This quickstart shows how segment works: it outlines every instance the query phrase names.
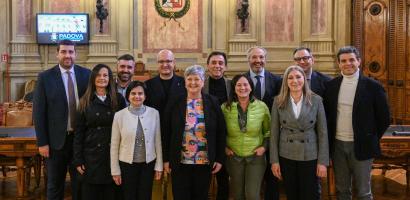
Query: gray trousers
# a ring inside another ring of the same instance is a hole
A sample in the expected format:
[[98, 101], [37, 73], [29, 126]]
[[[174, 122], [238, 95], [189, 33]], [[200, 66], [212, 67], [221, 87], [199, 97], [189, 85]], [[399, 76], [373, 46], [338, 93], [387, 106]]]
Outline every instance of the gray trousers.
[[267, 163], [266, 165], [265, 155], [261, 156], [250, 156], [248, 157], [230, 156], [227, 157], [226, 165], [228, 172], [230, 176], [230, 188], [233, 195], [233, 199], [238, 200], [260, 200], [260, 190], [261, 186]]
[[333, 156], [333, 163], [335, 176], [336, 194], [338, 200], [352, 200], [352, 177], [355, 182], [355, 188], [357, 192], [356, 199], [363, 200], [372, 200], [373, 198], [371, 190], [371, 171], [373, 159], [364, 160], [362, 161], [357, 160], [354, 154], [354, 142], [347, 142], [336, 140], [335, 143], [335, 148]]

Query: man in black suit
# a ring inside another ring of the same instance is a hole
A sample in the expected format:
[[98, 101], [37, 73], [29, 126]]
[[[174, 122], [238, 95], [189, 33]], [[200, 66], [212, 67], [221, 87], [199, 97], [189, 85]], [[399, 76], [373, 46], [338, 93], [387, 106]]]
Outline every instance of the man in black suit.
[[59, 64], [39, 74], [34, 95], [33, 114], [38, 146], [40, 155], [46, 158], [46, 167], [48, 176], [47, 185], [47, 199], [54, 200], [62, 200], [64, 196], [64, 188], [67, 169], [68, 168], [71, 178], [73, 200], [78, 198], [78, 189], [76, 171], [72, 165], [73, 141], [73, 137], [75, 125], [75, 116], [76, 108], [79, 103], [79, 100], [84, 93], [86, 89], [90, 73], [90, 70], [74, 64], [76, 56], [75, 44], [69, 40], [63, 40], [58, 44], [57, 51], [57, 57]]
[[[207, 77], [204, 84], [204, 92], [212, 95], [218, 98], [220, 106], [227, 101], [231, 88], [231, 80], [223, 76], [227, 68], [227, 60], [225, 52], [214, 51], [210, 53], [207, 59], [207, 66], [208, 72]], [[216, 200], [229, 200], [229, 177], [224, 164], [223, 163], [221, 170], [216, 174], [217, 182], [217, 193]]]
[[[132, 80], [132, 77], [134, 73], [135, 67], [135, 61], [133, 56], [129, 54], [125, 54], [117, 58], [117, 75], [116, 84], [118, 93], [122, 94], [125, 99], [126, 97], [125, 95], [127, 87]], [[126, 99], [126, 102], [128, 102], [128, 99]]]
[[322, 97], [324, 93], [325, 89], [325, 83], [331, 80], [332, 79], [328, 76], [317, 71], [312, 69], [314, 62], [314, 58], [312, 54], [310, 49], [306, 47], [300, 47], [295, 49], [293, 53], [295, 64], [301, 67], [304, 71], [306, 75], [306, 77], [312, 91]]
[[159, 75], [156, 76], [150, 79], [145, 82], [147, 89], [145, 104], [158, 110], [162, 121], [163, 112], [170, 96], [176, 95], [180, 95], [185, 93], [185, 85], [184, 78], [176, 75], [174, 73], [176, 63], [174, 55], [172, 51], [165, 49], [159, 52], [157, 56], [158, 70]]
[[381, 154], [380, 143], [380, 139], [389, 125], [390, 115], [386, 94], [382, 86], [376, 81], [361, 74], [359, 68], [361, 60], [358, 50], [354, 47], [349, 46], [340, 48], [337, 54], [337, 63], [341, 71], [341, 75], [332, 80], [327, 83], [324, 98], [324, 105], [327, 118], [328, 132], [331, 155], [333, 162], [335, 177], [337, 200], [347, 200], [352, 198], [351, 187], [353, 177], [357, 192], [356, 199], [373, 199], [371, 188], [371, 171], [373, 159]]
[[[265, 69], [267, 50], [261, 47], [251, 47], [247, 52], [248, 62], [250, 69], [245, 75], [251, 78], [253, 82], [255, 91], [254, 94], [256, 98], [262, 100], [271, 110], [272, 106], [274, 97], [279, 94], [282, 82], [282, 78], [280, 76], [274, 75]], [[268, 164], [264, 177], [265, 184], [264, 197], [265, 200], [279, 200], [278, 178], [274, 177], [270, 168]], [[267, 160], [269, 160], [269, 154], [268, 147], [265, 147], [266, 151]]]

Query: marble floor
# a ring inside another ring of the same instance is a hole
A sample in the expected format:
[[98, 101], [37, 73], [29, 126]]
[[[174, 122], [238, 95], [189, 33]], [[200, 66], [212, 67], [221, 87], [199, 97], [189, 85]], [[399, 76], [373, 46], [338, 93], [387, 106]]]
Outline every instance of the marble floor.
[[[381, 174], [381, 170], [373, 170], [372, 174], [373, 192], [375, 196], [374, 199], [377, 200], [410, 200], [410, 193], [406, 192], [405, 170], [393, 170], [387, 171], [385, 178]], [[7, 200], [16, 199], [15, 195], [16, 193], [16, 174], [14, 170], [8, 172], [6, 177], [1, 176], [0, 181], [0, 200]], [[24, 199], [31, 200], [45, 200], [44, 186], [43, 179], [41, 182], [39, 187], [36, 187], [33, 179], [27, 195]], [[163, 195], [161, 191], [161, 185], [159, 182], [155, 182], [154, 185], [153, 196], [153, 200], [161, 200]], [[323, 183], [322, 199], [330, 199], [327, 195], [327, 184], [325, 180]], [[65, 199], [71, 199], [70, 193], [71, 189], [67, 183]], [[168, 192], [168, 199], [172, 199], [170, 190]], [[281, 195], [281, 199], [286, 199], [286, 198], [282, 191]], [[212, 194], [210, 199], [215, 199]]]

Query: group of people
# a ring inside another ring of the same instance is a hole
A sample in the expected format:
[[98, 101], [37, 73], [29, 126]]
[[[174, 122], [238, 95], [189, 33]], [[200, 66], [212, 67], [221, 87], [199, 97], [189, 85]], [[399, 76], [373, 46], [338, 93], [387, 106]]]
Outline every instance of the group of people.
[[327, 176], [327, 167], [332, 160], [334, 169], [338, 200], [352, 199], [352, 179], [354, 179], [358, 199], [372, 199], [370, 174], [373, 158], [380, 154], [379, 140], [389, 125], [390, 115], [385, 91], [378, 82], [363, 75], [360, 71], [360, 55], [356, 48], [349, 46], [339, 49], [336, 60], [342, 74], [333, 79], [313, 69], [314, 58], [310, 49], [303, 47], [295, 49], [293, 56], [295, 64], [287, 68], [282, 77], [272, 74], [265, 69], [267, 52], [263, 47], [252, 47], [246, 53], [250, 69], [247, 73], [235, 75], [232, 80], [223, 76], [228, 66], [226, 53], [214, 51], [207, 57], [207, 70], [199, 65], [193, 65], [185, 69], [183, 78], [174, 73], [176, 60], [172, 51], [165, 49], [157, 53], [158, 75], [144, 82], [131, 80], [135, 67], [134, 58], [128, 54], [118, 57], [116, 78], [108, 65], [98, 64], [91, 71], [75, 64], [76, 51], [74, 43], [68, 40], [62, 40], [57, 47], [58, 65], [39, 74], [34, 96], [33, 113], [39, 151], [45, 158], [48, 175], [47, 188], [47, 199], [63, 199], [65, 178], [68, 169], [71, 177], [73, 199], [152, 199], [153, 180], [160, 180], [164, 173], [171, 174], [173, 198], [177, 200], [207, 200], [212, 175], [217, 175], [217, 200], [227, 200], [230, 195], [236, 200], [259, 200], [262, 192], [265, 200], [279, 200], [278, 180], [282, 180], [288, 200], [321, 199], [320, 179]]

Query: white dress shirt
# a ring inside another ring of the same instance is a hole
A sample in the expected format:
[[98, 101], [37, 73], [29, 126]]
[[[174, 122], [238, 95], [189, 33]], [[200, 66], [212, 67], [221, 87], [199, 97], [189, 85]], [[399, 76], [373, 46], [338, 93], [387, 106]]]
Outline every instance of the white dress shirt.
[[[60, 70], [62, 79], [64, 84], [66, 97], [67, 99], [67, 103], [69, 102], [68, 83], [68, 78], [67, 71], [70, 71], [72, 80], [73, 82], [74, 89], [76, 102], [76, 107], [78, 107], [79, 101], [78, 91], [77, 86], [75, 73], [74, 66], [72, 67], [68, 70], [61, 67], [61, 65], [59, 65]], [[68, 112], [68, 119], [67, 130], [71, 130], [75, 127], [71, 127], [70, 119], [70, 115]], [[67, 105], [68, 107], [68, 104]]]
[[295, 101], [290, 94], [290, 98], [292, 106], [293, 111], [296, 119], [298, 119], [299, 116], [301, 111], [303, 99], [303, 93], [301, 97], [301, 98], [298, 103], [295, 103]]
[[257, 81], [256, 77], [254, 77], [258, 75], [260, 76], [261, 90], [261, 99], [263, 99], [265, 92], [265, 81], [264, 72], [264, 68], [262, 68], [262, 71], [258, 74], [254, 73], [252, 70], [248, 70], [250, 71], [250, 76], [253, 82], [254, 88], [256, 87]]

